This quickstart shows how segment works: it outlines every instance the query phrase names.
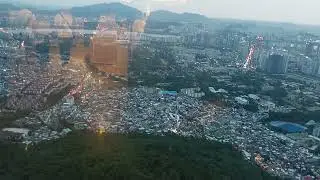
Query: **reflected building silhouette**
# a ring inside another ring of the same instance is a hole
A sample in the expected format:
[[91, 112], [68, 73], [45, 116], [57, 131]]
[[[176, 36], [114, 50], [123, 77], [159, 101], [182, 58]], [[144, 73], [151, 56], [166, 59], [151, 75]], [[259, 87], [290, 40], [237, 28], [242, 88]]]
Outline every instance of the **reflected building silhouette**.
[[150, 11], [149, 10], [143, 15], [145, 16], [141, 19], [138, 19], [133, 22], [131, 26], [131, 31], [129, 37], [129, 43], [130, 41], [129, 50], [129, 60], [132, 61], [133, 57], [133, 53], [135, 49], [137, 44], [139, 44], [140, 39], [142, 34], [145, 32], [145, 28], [148, 17], [150, 15]]
[[140, 33], [144, 33], [145, 28], [146, 24], [146, 19], [137, 19], [139, 20], [135, 20], [132, 27], [132, 31], [135, 32]]
[[58, 32], [59, 46], [59, 51], [60, 57], [62, 64], [65, 64], [69, 62], [71, 53], [71, 48], [73, 44], [73, 35], [71, 27], [72, 27], [73, 19], [72, 15], [68, 12], [64, 11], [66, 12], [61, 12], [56, 15], [54, 19], [55, 27], [62, 30]]
[[103, 36], [94, 36], [92, 39], [92, 46], [91, 53], [92, 57], [91, 58], [91, 63], [100, 71], [101, 71], [114, 74], [123, 76], [127, 76], [128, 70], [128, 42], [126, 41], [117, 40], [117, 32], [115, 31], [109, 31], [107, 35], [106, 31]]
[[118, 29], [118, 25], [117, 24], [114, 16], [100, 16], [98, 22], [99, 22], [96, 28], [96, 29], [98, 32], [98, 34], [103, 35], [103, 32], [108, 31], [113, 31]]
[[8, 15], [9, 15], [9, 25], [13, 27], [20, 27], [18, 28], [25, 27], [32, 27], [33, 18], [34, 18], [33, 14], [30, 10], [26, 9], [21, 9], [23, 10], [15, 11], [10, 11]]
[[118, 40], [123, 38], [123, 34], [125, 34], [126, 28], [124, 27], [120, 27], [116, 22], [115, 18], [111, 16], [101, 16], [99, 19], [99, 23], [96, 28], [97, 30], [91, 38], [90, 62], [94, 67], [100, 71], [126, 77], [128, 72], [128, 46], [129, 44], [127, 40]]
[[[111, 16], [101, 16], [98, 21], [94, 30], [86, 26], [91, 25], [84, 19], [75, 19], [67, 12], [61, 12], [56, 15], [54, 19], [54, 25], [58, 30], [56, 36], [50, 43], [50, 52], [52, 63], [57, 65], [59, 60], [62, 65], [70, 62], [75, 63], [83, 63], [86, 58], [91, 65], [92, 66], [99, 71], [121, 76], [127, 77], [128, 73], [128, 60], [136, 44], [139, 43], [139, 38], [144, 32], [147, 17], [130, 22], [126, 20], [116, 21], [115, 17]], [[73, 32], [72, 28], [77, 26], [77, 30], [88, 30], [81, 33], [78, 31]]]

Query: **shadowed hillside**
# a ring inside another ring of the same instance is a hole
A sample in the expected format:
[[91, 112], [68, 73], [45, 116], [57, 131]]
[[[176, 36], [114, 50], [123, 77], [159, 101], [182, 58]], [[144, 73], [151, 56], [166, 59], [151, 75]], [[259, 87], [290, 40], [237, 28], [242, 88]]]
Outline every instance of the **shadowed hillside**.
[[245, 179], [275, 179], [262, 172], [257, 166], [245, 162], [240, 153], [234, 151], [231, 146], [218, 143], [214, 143], [202, 140], [172, 136], [161, 137], [138, 135], [118, 135], [108, 134], [105, 136], [99, 136], [92, 134], [74, 133], [63, 139], [58, 140], [55, 142], [46, 142], [36, 146], [29, 147], [28, 151], [24, 151], [24, 147], [20, 147], [17, 145], [1, 145], [0, 150], [0, 180], [28, 179], [32, 180], [69, 179], [92, 179], [96, 180], [105, 179], [135, 179], [139, 180], [148, 179], [197, 179], [201, 180], [216, 179], [234, 179], [238, 180]]

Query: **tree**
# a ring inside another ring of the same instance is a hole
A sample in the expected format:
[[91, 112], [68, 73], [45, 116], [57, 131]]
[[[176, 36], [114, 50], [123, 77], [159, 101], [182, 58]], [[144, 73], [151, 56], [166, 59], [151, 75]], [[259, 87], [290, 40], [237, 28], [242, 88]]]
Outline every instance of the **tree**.
[[210, 142], [204, 139], [186, 138], [169, 135], [163, 137], [153, 136], [146, 136], [142, 134], [134, 134], [122, 135], [110, 134], [97, 136], [91, 133], [74, 132], [65, 138], [50, 142], [46, 142], [31, 146], [25, 152], [24, 147], [16, 144], [6, 144], [0, 143], [0, 176], [1, 180], [22, 179], [44, 179], [48, 180], [55, 179], [141, 179], [184, 179], [191, 177], [194, 179], [235, 179], [239, 180], [246, 179], [277, 179], [264, 172], [259, 168], [243, 160], [241, 153], [234, 150], [231, 145], [223, 144], [216, 142]]

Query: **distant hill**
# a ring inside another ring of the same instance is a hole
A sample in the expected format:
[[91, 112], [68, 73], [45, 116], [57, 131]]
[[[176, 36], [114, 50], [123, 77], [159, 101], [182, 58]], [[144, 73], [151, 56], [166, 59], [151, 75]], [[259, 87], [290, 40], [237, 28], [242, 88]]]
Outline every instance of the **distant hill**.
[[187, 13], [183, 13], [181, 14], [168, 11], [160, 10], [158, 11], [156, 11], [152, 12], [149, 18], [150, 21], [154, 21], [173, 22], [178, 22], [197, 23], [207, 23], [213, 21], [213, 20], [208, 18], [205, 16], [199, 14]]
[[0, 11], [1, 13], [6, 12], [13, 10], [19, 10], [20, 8], [11, 4], [7, 3], [0, 3]]
[[40, 2], [35, 1], [33, 0], [33, 1], [38, 3], [33, 3], [32, 0], [0, 0], [0, 4], [3, 3], [4, 3], [8, 4], [13, 5], [20, 8], [21, 9], [25, 9], [23, 8], [30, 9], [36, 9], [47, 10], [51, 10], [63, 8], [63, 6], [58, 3], [48, 3], [44, 1]]
[[[117, 19], [124, 18], [133, 20], [138, 19], [143, 17], [143, 13], [140, 11], [136, 9], [126, 5], [119, 3], [100, 3], [102, 4], [98, 4], [76, 7], [72, 7], [74, 8], [69, 9], [72, 15], [76, 17], [80, 17], [78, 16], [92, 18], [98, 17], [102, 15], [114, 15]], [[5, 12], [6, 13], [11, 10], [17, 10], [25, 8], [29, 9], [34, 13], [42, 15], [54, 15], [58, 13], [61, 9], [56, 8], [58, 7], [49, 8], [45, 8], [42, 6], [36, 6], [25, 4], [21, 4], [15, 5], [8, 3], [0, 3], [0, 12], [4, 13]]]
[[75, 16], [90, 17], [98, 17], [101, 15], [114, 15], [118, 18], [137, 19], [142, 17], [143, 15], [144, 14], [140, 11], [134, 8], [124, 5], [120, 3], [112, 3], [108, 4], [104, 3], [102, 4], [98, 4], [85, 6], [79, 7], [74, 7], [70, 10], [74, 17]]
[[36, 7], [32, 5], [19, 3], [15, 2], [11, 2], [13, 3], [0, 3], [0, 12], [3, 13], [8, 13], [9, 11], [25, 9], [29, 9], [30, 10], [34, 13], [47, 14], [51, 15], [57, 12], [57, 9], [56, 11], [52, 10], [49, 8], [45, 8], [41, 6], [38, 6]]

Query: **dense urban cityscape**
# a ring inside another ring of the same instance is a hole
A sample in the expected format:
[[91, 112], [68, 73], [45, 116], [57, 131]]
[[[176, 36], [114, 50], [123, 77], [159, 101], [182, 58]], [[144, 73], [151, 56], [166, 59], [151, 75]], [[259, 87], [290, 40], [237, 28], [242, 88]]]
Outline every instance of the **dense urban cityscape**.
[[94, 132], [98, 134], [111, 133], [140, 133], [163, 136], [170, 134], [186, 137], [195, 137], [230, 144], [243, 154], [243, 158], [257, 165], [270, 174], [283, 178], [296, 179], [320, 177], [320, 124], [319, 120], [320, 104], [320, 35], [316, 33], [315, 26], [230, 20], [220, 21], [192, 14], [170, 14], [166, 12], [141, 12], [129, 9], [126, 14], [121, 11], [117, 12], [115, 7], [127, 9], [123, 4], [110, 4], [112, 11], [104, 14], [86, 16], [80, 9], [75, 9], [71, 12], [64, 11], [55, 13], [50, 12], [13, 9], [5, 14], [1, 14], [0, 25], [0, 65], [1, 69], [0, 90], [1, 99], [0, 114], [1, 124], [0, 140], [25, 144], [26, 149], [41, 142], [62, 138], [71, 132], [81, 130]]

